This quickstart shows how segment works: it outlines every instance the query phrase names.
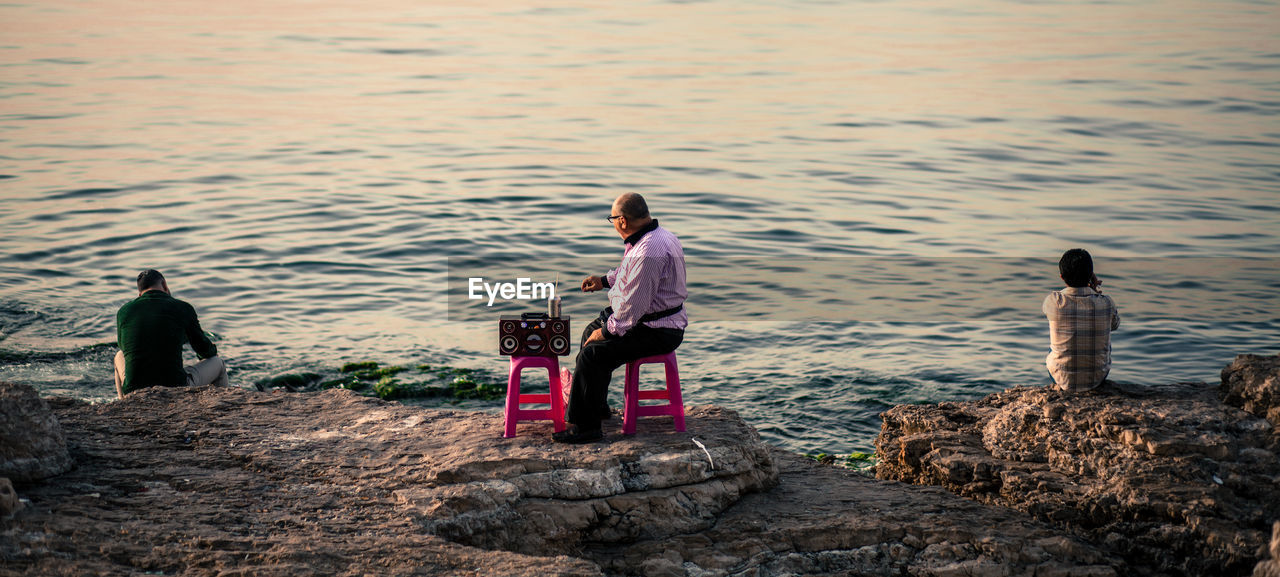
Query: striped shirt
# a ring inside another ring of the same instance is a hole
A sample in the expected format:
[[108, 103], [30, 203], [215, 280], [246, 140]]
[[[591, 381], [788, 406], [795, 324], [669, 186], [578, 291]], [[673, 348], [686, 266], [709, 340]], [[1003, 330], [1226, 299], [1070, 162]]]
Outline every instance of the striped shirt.
[[1111, 363], [1111, 350], [1110, 333], [1119, 327], [1120, 321], [1116, 306], [1112, 299], [1087, 287], [1067, 287], [1060, 291], [1050, 293], [1044, 301], [1042, 309], [1049, 322], [1051, 351], [1046, 358], [1046, 365], [1059, 389], [1074, 392], [1089, 390], [1099, 385], [1108, 375]]
[[[622, 336], [631, 330], [643, 315], [670, 309], [683, 304], [687, 297], [685, 261], [682, 247], [677, 237], [666, 229], [658, 226], [654, 219], [649, 225], [626, 239], [623, 258], [619, 266], [607, 273], [605, 280], [613, 313], [607, 321], [605, 328], [606, 335]], [[685, 329], [688, 323], [687, 312], [682, 308], [678, 313], [644, 323], [647, 327], [658, 328]]]

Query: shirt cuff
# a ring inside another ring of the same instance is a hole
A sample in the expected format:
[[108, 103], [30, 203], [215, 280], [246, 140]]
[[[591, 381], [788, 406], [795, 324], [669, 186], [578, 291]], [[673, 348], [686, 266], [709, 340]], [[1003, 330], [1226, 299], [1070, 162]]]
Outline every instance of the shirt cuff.
[[606, 339], [619, 337], [623, 335], [613, 332], [609, 329], [612, 326], [616, 328], [617, 322], [615, 318], [611, 316], [601, 327], [602, 335]]
[[611, 284], [608, 278], [608, 274], [607, 273], [601, 277], [603, 287], [607, 289], [607, 288], [611, 288]]

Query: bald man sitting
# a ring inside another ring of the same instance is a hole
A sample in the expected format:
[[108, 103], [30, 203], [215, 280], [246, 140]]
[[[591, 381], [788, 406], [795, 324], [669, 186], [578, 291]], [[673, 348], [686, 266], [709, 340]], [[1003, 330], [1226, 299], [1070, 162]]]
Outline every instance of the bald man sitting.
[[586, 443], [602, 439], [601, 421], [611, 415], [607, 403], [607, 394], [613, 371], [628, 362], [645, 357], [670, 353], [681, 344], [688, 320], [683, 304], [687, 296], [685, 263], [682, 247], [677, 237], [652, 218], [644, 198], [638, 194], [626, 193], [614, 200], [609, 220], [624, 243], [624, 253], [620, 265], [603, 276], [592, 276], [583, 281], [582, 290], [588, 292], [608, 289], [609, 305], [584, 330], [572, 383], [566, 417], [570, 425], [565, 431], [553, 434], [555, 442]]

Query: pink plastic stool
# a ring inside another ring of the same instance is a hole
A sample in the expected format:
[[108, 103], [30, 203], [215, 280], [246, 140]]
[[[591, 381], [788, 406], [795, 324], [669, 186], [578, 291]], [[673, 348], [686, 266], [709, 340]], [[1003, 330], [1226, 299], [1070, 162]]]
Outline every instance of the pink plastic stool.
[[[627, 435], [635, 434], [637, 417], [654, 416], [669, 415], [673, 417], [676, 431], [685, 431], [684, 413], [676, 355], [674, 352], [638, 359], [627, 364], [625, 375], [623, 433]], [[663, 364], [665, 368], [666, 386], [665, 390], [639, 390], [639, 381], [640, 367], [645, 364]], [[669, 400], [666, 405], [640, 406], [640, 400]]]
[[[516, 437], [516, 426], [518, 421], [552, 420], [556, 432], [565, 430], [564, 417], [564, 399], [562, 391], [561, 373], [557, 357], [525, 356], [511, 356], [510, 363], [507, 395], [504, 413], [504, 437], [511, 438]], [[522, 369], [544, 367], [549, 371], [550, 389], [548, 394], [520, 394], [521, 379], [520, 374]], [[520, 409], [521, 403], [534, 404], [550, 404], [550, 409]]]

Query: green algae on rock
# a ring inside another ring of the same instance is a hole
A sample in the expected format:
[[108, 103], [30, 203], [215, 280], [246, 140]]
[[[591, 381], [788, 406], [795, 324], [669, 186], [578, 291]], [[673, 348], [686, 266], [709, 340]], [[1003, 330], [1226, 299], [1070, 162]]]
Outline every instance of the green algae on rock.
[[378, 381], [395, 375], [401, 372], [408, 370], [406, 367], [396, 366], [378, 368], [375, 362], [373, 368], [355, 371], [354, 376], [358, 379], [368, 381]]
[[361, 362], [354, 362], [346, 363], [341, 367], [341, 372], [346, 373], [354, 372], [359, 370], [368, 369], [375, 369], [379, 366], [377, 362], [369, 361], [363, 361]]
[[447, 398], [458, 400], [496, 400], [505, 397], [505, 383], [495, 379], [489, 371], [443, 365], [419, 364], [413, 372], [409, 367], [396, 365], [384, 367], [374, 360], [343, 363], [339, 374], [331, 378], [315, 373], [291, 373], [260, 380], [256, 385], [258, 389], [284, 388], [292, 392], [306, 390], [322, 390], [341, 388], [384, 399]]
[[880, 459], [873, 453], [853, 452], [846, 455], [819, 453], [807, 453], [800, 455], [810, 460], [826, 465], [837, 466], [867, 475], [874, 475], [875, 468]]
[[434, 385], [421, 382], [402, 382], [392, 377], [385, 377], [373, 386], [373, 392], [379, 397], [385, 399], [436, 397], [450, 397], [456, 399], [496, 400], [505, 397], [505, 388], [500, 384], [488, 382], [478, 382], [468, 377], [457, 377], [444, 386]]
[[339, 378], [323, 381], [316, 387], [320, 390], [324, 390], [334, 388], [342, 388], [355, 391], [359, 391], [368, 387], [368, 383], [359, 379], [352, 377]]
[[324, 379], [322, 375], [315, 373], [305, 372], [303, 373], [292, 373], [284, 374], [260, 380], [255, 383], [255, 387], [260, 391], [277, 388], [283, 388], [292, 391], [301, 390], [312, 386]]

